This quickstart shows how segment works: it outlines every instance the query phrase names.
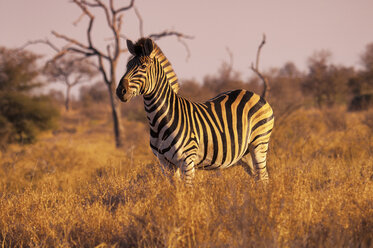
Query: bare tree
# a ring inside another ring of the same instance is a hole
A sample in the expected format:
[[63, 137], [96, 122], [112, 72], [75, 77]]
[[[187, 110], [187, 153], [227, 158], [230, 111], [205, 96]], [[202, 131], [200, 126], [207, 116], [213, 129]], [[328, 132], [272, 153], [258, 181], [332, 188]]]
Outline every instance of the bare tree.
[[70, 108], [70, 97], [71, 89], [75, 86], [82, 83], [87, 82], [99, 73], [98, 72], [95, 66], [86, 59], [84, 60], [80, 60], [73, 56], [66, 56], [64, 57], [46, 64], [44, 71], [45, 75], [51, 80], [63, 83], [66, 87], [65, 100], [65, 108], [68, 112]]
[[251, 68], [258, 76], [262, 81], [263, 83], [263, 91], [261, 95], [264, 99], [265, 98], [268, 96], [268, 92], [270, 91], [269, 81], [267, 77], [262, 74], [259, 70], [259, 64], [260, 54], [262, 47], [265, 45], [266, 41], [266, 37], [264, 33], [263, 35], [262, 41], [260, 44], [257, 51], [257, 53], [255, 67], [253, 63], [252, 62]]
[[[82, 10], [82, 14], [74, 23], [75, 26], [85, 17], [89, 19], [86, 31], [86, 41], [84, 42], [54, 31], [51, 33], [58, 39], [62, 40], [66, 43], [60, 50], [48, 40], [40, 41], [35, 41], [48, 45], [58, 52], [51, 61], [58, 59], [68, 53], [76, 54], [86, 58], [93, 57], [97, 59], [97, 63], [96, 67], [102, 76], [108, 90], [112, 112], [116, 148], [122, 146], [121, 138], [120, 117], [119, 103], [114, 95], [117, 79], [117, 66], [122, 54], [128, 52], [124, 41], [126, 38], [122, 30], [123, 18], [124, 13], [133, 9], [139, 21], [140, 36], [144, 36], [143, 31], [143, 21], [139, 12], [134, 6], [135, 0], [131, 0], [127, 6], [117, 7], [114, 6], [114, 0], [72, 0], [72, 3]], [[105, 49], [101, 49], [94, 40], [92, 33], [96, 17], [93, 13], [94, 8], [102, 12], [106, 20], [106, 25], [113, 36], [104, 40], [108, 42]], [[156, 40], [168, 36], [176, 36], [181, 43], [185, 44], [182, 39], [191, 37], [175, 31], [161, 31], [147, 36]]]

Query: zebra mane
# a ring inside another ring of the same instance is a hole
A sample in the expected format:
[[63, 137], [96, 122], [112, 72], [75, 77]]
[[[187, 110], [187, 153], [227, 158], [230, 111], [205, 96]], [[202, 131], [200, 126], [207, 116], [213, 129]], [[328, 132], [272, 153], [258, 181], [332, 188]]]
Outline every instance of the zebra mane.
[[142, 38], [136, 42], [130, 52], [134, 55], [136, 56], [143, 57], [153, 57], [157, 59], [161, 65], [166, 75], [168, 81], [175, 93], [178, 93], [179, 87], [178, 79], [170, 63], [157, 44], [152, 40], [148, 38]]

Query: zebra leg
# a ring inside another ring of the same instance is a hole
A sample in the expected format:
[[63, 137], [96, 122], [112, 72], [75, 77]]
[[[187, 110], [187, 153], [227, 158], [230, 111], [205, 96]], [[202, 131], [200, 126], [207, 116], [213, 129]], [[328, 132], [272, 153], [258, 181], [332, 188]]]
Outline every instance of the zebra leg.
[[159, 159], [161, 166], [162, 173], [164, 177], [165, 177], [169, 180], [171, 184], [174, 184], [175, 182], [175, 178], [176, 180], [180, 179], [180, 168], [172, 164], [166, 160], [164, 159]]
[[181, 168], [181, 172], [185, 178], [186, 183], [188, 186], [192, 186], [193, 178], [194, 180], [195, 172], [194, 161], [193, 161], [189, 159], [183, 162]]
[[254, 177], [255, 177], [256, 174], [256, 170], [254, 169], [253, 162], [250, 152], [246, 153], [241, 159], [241, 163], [240, 163], [246, 172], [250, 175]]
[[269, 143], [265, 142], [250, 148], [250, 152], [252, 159], [253, 166], [256, 171], [255, 175], [255, 179], [258, 181], [268, 181], [268, 174], [266, 166], [266, 159], [268, 148], [268, 144]]

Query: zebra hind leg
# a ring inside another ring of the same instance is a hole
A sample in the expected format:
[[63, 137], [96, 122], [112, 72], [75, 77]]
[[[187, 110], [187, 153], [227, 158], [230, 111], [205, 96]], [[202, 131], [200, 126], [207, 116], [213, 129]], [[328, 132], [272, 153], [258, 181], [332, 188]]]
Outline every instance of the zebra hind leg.
[[260, 143], [255, 146], [251, 145], [250, 150], [250, 152], [252, 159], [253, 166], [256, 172], [255, 175], [255, 179], [258, 181], [268, 181], [268, 174], [266, 164], [267, 155], [268, 147], [268, 142], [262, 142], [264, 143]]

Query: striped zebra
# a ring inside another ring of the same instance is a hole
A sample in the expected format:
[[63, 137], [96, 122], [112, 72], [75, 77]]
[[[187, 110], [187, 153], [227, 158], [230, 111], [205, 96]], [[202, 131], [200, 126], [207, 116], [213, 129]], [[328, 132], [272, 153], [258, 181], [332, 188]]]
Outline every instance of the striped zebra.
[[150, 127], [150, 147], [163, 166], [184, 177], [187, 184], [191, 183], [195, 173], [195, 169], [209, 169], [226, 168], [240, 162], [248, 173], [254, 176], [257, 181], [268, 180], [268, 175], [266, 167], [266, 159], [270, 137], [274, 123], [273, 111], [267, 102], [257, 94], [244, 90], [236, 90], [225, 92], [203, 103], [192, 102], [177, 94], [179, 88], [178, 79], [168, 60], [157, 45], [150, 39], [142, 38], [134, 44], [127, 39], [127, 47], [132, 56], [127, 65], [127, 71], [121, 79], [116, 92], [121, 101], [126, 102], [136, 95], [143, 95], [145, 109]]

